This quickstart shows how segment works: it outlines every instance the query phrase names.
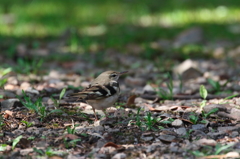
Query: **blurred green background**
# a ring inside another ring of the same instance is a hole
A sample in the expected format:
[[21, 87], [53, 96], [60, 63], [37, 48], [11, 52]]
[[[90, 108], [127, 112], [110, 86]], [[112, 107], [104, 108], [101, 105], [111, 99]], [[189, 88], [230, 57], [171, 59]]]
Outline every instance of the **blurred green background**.
[[[139, 50], [137, 56], [151, 60], [160, 56], [168, 58], [175, 58], [181, 60], [197, 57], [206, 58], [212, 57], [211, 50], [205, 47], [206, 43], [222, 40], [232, 41], [236, 45], [236, 41], [240, 41], [240, 1], [212, 0], [202, 0], [198, 1], [188, 0], [124, 0], [30, 0], [1, 0], [0, 7], [0, 45], [1, 53], [7, 57], [11, 58], [15, 56], [16, 50], [19, 43], [23, 43], [29, 48], [38, 48], [45, 47], [51, 41], [58, 39], [65, 41], [64, 46], [54, 52], [59, 52], [83, 54], [95, 52], [103, 52], [108, 49], [114, 49], [125, 54], [131, 54], [135, 51], [128, 50], [129, 44]], [[186, 45], [176, 48], [169, 47], [166, 49], [159, 47], [153, 47], [155, 42], [166, 39], [171, 42], [181, 32], [192, 27], [200, 27], [204, 32], [204, 41], [197, 44]], [[202, 54], [202, 52], [208, 52], [208, 54]]]

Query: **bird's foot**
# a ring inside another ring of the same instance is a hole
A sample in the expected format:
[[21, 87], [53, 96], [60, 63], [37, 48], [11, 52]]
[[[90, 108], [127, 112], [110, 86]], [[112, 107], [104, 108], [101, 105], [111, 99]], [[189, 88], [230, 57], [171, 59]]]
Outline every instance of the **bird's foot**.
[[103, 120], [109, 120], [110, 118], [106, 116], [101, 119]]

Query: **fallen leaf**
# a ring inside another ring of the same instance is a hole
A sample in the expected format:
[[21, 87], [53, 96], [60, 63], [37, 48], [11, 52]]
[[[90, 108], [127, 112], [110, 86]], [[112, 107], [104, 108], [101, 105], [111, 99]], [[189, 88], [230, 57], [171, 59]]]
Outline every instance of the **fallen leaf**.
[[13, 112], [9, 110], [6, 110], [5, 113], [6, 114], [11, 115], [9, 116], [13, 117]]
[[163, 110], [159, 110], [152, 107], [148, 104], [145, 103], [145, 107], [146, 105], [150, 111], [157, 112], [161, 112]]
[[184, 110], [191, 107], [187, 106], [172, 106], [168, 109], [171, 110], [173, 110], [171, 111], [176, 110], [183, 109]]
[[60, 136], [56, 138], [54, 142], [57, 142], [65, 138], [68, 138], [72, 140], [76, 139], [80, 138], [79, 137], [73, 134], [65, 134], [67, 135]]
[[112, 142], [110, 142], [106, 143], [103, 147], [113, 147], [117, 149], [117, 148], [121, 148], [123, 146], [119, 145], [116, 145], [116, 144]]
[[185, 122], [189, 122], [188, 123], [192, 124], [194, 123], [189, 120], [182, 118], [177, 118]]
[[51, 156], [50, 159], [64, 159], [62, 157], [58, 156]]
[[131, 95], [128, 99], [126, 105], [129, 107], [131, 107], [135, 105], [134, 100], [135, 102], [135, 98], [138, 96], [134, 95]]
[[72, 134], [66, 134], [65, 136], [64, 134], [64, 138], [68, 138], [72, 140], [80, 138], [76, 135]]
[[24, 149], [27, 148], [29, 148], [31, 145], [31, 141], [26, 139], [27, 138], [21, 138], [19, 142], [18, 143], [19, 146]]
[[206, 146], [216, 146], [217, 142], [215, 140], [211, 139], [207, 139], [203, 138], [204, 139], [201, 139], [195, 142], [199, 145], [204, 146], [208, 145]]
[[75, 64], [76, 66], [76, 62], [62, 62], [61, 64], [63, 68], [68, 68], [66, 69], [72, 68]]

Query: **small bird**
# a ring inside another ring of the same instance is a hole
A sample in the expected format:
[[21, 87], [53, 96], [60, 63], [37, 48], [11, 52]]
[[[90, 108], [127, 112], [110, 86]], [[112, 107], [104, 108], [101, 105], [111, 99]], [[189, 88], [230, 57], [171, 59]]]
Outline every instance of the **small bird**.
[[77, 93], [70, 94], [71, 97], [77, 97], [84, 100], [90, 105], [91, 105], [95, 116], [95, 120], [98, 120], [95, 110], [95, 109], [102, 110], [106, 116], [107, 118], [106, 110], [107, 108], [112, 106], [117, 100], [120, 94], [120, 89], [118, 81], [119, 77], [123, 74], [127, 73], [128, 71], [121, 72], [111, 71], [108, 71], [101, 73], [98, 77], [91, 82], [89, 86], [82, 91]]

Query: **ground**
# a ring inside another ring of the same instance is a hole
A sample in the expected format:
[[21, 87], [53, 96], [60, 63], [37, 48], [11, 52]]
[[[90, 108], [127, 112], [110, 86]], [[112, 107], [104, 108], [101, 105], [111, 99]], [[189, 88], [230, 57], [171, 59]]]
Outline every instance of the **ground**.
[[[0, 97], [1, 105], [0, 128], [0, 158], [115, 158], [228, 158], [240, 158], [240, 85], [239, 16], [239, 9], [234, 8], [239, 2], [212, 1], [209, 3], [185, 1], [185, 3], [172, 0], [163, 4], [158, 8], [158, 3], [151, 1], [121, 3], [117, 1], [110, 1], [106, 0], [96, 6], [92, 3], [82, 1], [58, 2], [61, 12], [54, 1], [36, 1], [26, 4], [21, 1], [15, 4], [4, 1], [6, 13], [1, 9], [1, 18], [5, 19], [0, 28], [1, 51], [0, 58]], [[124, 71], [129, 72], [119, 79], [121, 94], [117, 102], [111, 107], [107, 109], [108, 120], [101, 111], [97, 111], [99, 120], [95, 122], [92, 107], [82, 100], [70, 98], [69, 94], [83, 90], [100, 73], [107, 70]], [[95, 15], [90, 11], [95, 9]]]

